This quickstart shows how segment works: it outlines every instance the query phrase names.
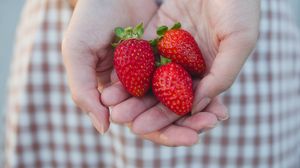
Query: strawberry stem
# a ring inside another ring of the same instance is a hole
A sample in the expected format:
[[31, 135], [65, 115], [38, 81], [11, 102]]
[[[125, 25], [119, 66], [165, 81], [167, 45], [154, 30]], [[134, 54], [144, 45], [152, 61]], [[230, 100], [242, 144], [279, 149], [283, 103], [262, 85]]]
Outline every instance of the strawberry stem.
[[163, 65], [165, 65], [171, 62], [171, 59], [165, 58], [167, 57], [160, 56], [160, 62], [156, 62], [156, 66], [159, 67]]
[[156, 39], [150, 40], [149, 43], [150, 43], [152, 47], [156, 47], [159, 40], [157, 37]]
[[165, 57], [162, 56], [160, 57], [161, 61], [161, 65], [164, 65], [171, 62], [171, 59], [169, 59]]

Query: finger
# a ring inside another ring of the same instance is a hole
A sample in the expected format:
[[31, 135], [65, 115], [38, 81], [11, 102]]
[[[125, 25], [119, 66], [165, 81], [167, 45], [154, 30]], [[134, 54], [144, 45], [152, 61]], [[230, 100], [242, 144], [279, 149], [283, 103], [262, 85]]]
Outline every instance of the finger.
[[214, 98], [213, 100], [204, 110], [209, 112], [215, 115], [216, 115], [217, 119], [221, 121], [227, 120], [229, 117], [228, 109], [221, 101], [219, 97]]
[[96, 75], [99, 76], [102, 78], [104, 77], [101, 77], [102, 75], [106, 75], [109, 78], [111, 78], [106, 81], [109, 81], [104, 84], [106, 85], [103, 85], [103, 81], [98, 80], [98, 82], [100, 86], [98, 88], [99, 91], [102, 95], [103, 90], [113, 84], [114, 84], [119, 81], [119, 79], [115, 71], [115, 69], [112, 69], [110, 73], [110, 71], [106, 72], [110, 74], [107, 75], [107, 74], [100, 74]]
[[171, 17], [166, 17], [162, 16], [165, 14], [160, 10], [157, 11], [157, 12], [151, 19], [145, 28], [144, 39], [149, 40], [156, 38], [157, 38], [157, 36], [156, 31], [158, 27], [163, 25], [172, 26], [176, 21], [169, 18]]
[[121, 83], [122, 82], [117, 82], [108, 87], [104, 88], [101, 95], [101, 99], [104, 105], [109, 106], [113, 106], [120, 103], [121, 102], [125, 100], [130, 97], [130, 95], [125, 89]]
[[177, 125], [182, 126], [193, 129], [194, 130], [198, 132], [201, 131], [201, 132], [209, 130], [213, 128], [217, 125], [218, 121], [217, 117], [213, 113], [207, 112], [200, 112], [202, 113], [198, 113], [191, 116], [186, 116], [182, 118], [181, 118], [174, 123]]
[[104, 88], [108, 86], [111, 83], [110, 78], [111, 73], [110, 70], [106, 70], [108, 71], [103, 71], [97, 72], [98, 86], [98, 90], [100, 93], [101, 94], [103, 92]]
[[173, 147], [176, 146], [191, 146], [197, 143], [198, 141], [198, 133], [192, 129], [175, 125], [171, 125], [161, 130], [140, 136], [142, 138], [147, 139], [151, 141], [159, 144]]
[[95, 58], [93, 55], [89, 55], [90, 53], [83, 50], [79, 52], [77, 49], [77, 51], [68, 43], [63, 46], [63, 58], [71, 93], [74, 101], [82, 110], [87, 112], [92, 121], [94, 126], [100, 133], [104, 133], [108, 129], [109, 125], [108, 114], [108, 109], [104, 107], [101, 103], [100, 98], [100, 94], [98, 90], [98, 84], [96, 76], [96, 72], [95, 68], [96, 64]]
[[144, 36], [142, 37], [146, 40], [151, 40], [156, 38], [157, 36], [156, 32], [157, 26], [157, 16], [155, 15], [145, 27]]
[[176, 120], [180, 117], [165, 106], [163, 104], [159, 103], [141, 114], [134, 119], [132, 127], [132, 131], [136, 133], [137, 134], [144, 134], [159, 130], [168, 125]]
[[195, 94], [195, 97], [193, 105], [193, 109], [201, 110], [207, 106], [213, 98], [226, 90], [231, 86], [242, 67], [246, 59], [251, 52], [256, 42], [255, 34], [254, 37], [249, 36], [249, 33], [238, 32], [222, 38], [219, 48], [219, 52], [216, 57], [208, 74], [202, 79], [197, 87]]
[[193, 84], [192, 88], [193, 86], [193, 91], [195, 91], [200, 81], [200, 79], [193, 79]]
[[[228, 114], [228, 110], [226, 106], [222, 103], [219, 97], [217, 97], [213, 99], [204, 110], [204, 111], [210, 112], [216, 115], [218, 119], [219, 120], [223, 120], [221, 121], [228, 119], [229, 115]], [[203, 109], [199, 108], [200, 109], [194, 109], [192, 110], [192, 114], [198, 113], [202, 111], [203, 111]], [[198, 106], [194, 107], [194, 108], [198, 108], [196, 107]]]
[[148, 94], [148, 95], [141, 97], [132, 97], [118, 104], [110, 109], [111, 111], [111, 120], [117, 123], [125, 123], [132, 122], [136, 117], [147, 109], [151, 108], [153, 106], [157, 103], [157, 101], [152, 95]]

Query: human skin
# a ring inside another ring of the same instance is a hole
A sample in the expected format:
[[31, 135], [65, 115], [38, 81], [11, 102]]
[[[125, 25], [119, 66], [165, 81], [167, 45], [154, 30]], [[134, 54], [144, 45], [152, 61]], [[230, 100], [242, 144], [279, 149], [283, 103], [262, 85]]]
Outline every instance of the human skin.
[[[153, 2], [148, 0], [140, 1], [123, 0], [117, 1], [79, 1], [75, 10], [63, 43], [63, 53], [70, 89], [76, 104], [89, 114], [95, 127], [100, 132], [107, 130], [109, 123], [108, 119], [109, 115], [106, 106], [111, 108], [111, 120], [120, 124], [127, 124], [139, 137], [164, 145], [172, 146], [193, 145], [198, 141], [198, 132], [208, 130], [216, 125], [220, 121], [228, 118], [227, 108], [220, 102], [218, 95], [230, 87], [256, 43], [258, 34], [259, 16], [259, 0], [247, 0], [243, 1], [231, 0], [225, 2], [214, 0], [207, 1], [197, 0], [166, 0], [158, 10]], [[194, 36], [200, 47], [208, 65], [206, 76], [199, 83], [199, 79], [194, 80], [195, 99], [192, 111], [193, 115], [181, 117], [176, 115], [156, 100], [154, 96], [150, 94], [140, 98], [131, 97], [123, 88], [112, 68], [112, 52], [111, 44], [113, 27], [133, 25], [143, 21], [146, 25], [145, 38], [150, 39], [155, 37], [154, 31], [158, 25], [171, 25], [176, 21], [180, 21], [184, 27]], [[102, 91], [101, 101], [98, 89]], [[107, 18], [100, 22], [98, 18]]]
[[[250, 0], [242, 1], [234, 0], [224, 1], [212, 0], [208, 1], [202, 0], [166, 0], [159, 9], [148, 25], [146, 32], [154, 32], [159, 25], [166, 25], [171, 26], [178, 21], [182, 23], [184, 29], [188, 30], [195, 38], [199, 45], [206, 61], [208, 67], [206, 76], [199, 82], [199, 80], [194, 80], [195, 92], [195, 98], [192, 113], [202, 114], [208, 110], [210, 114], [214, 113], [218, 120], [223, 120], [227, 118], [226, 110], [216, 97], [229, 88], [233, 83], [247, 58], [255, 46], [257, 40], [258, 34], [260, 15], [260, 0]], [[132, 121], [130, 125], [133, 132], [142, 136], [151, 132], [157, 132], [180, 118], [173, 113], [163, 105], [147, 97], [140, 102], [132, 100], [136, 98], [128, 98], [124, 92], [120, 90], [115, 90], [114, 87], [119, 87], [117, 83], [103, 90], [102, 101], [108, 106], [112, 106], [111, 120], [121, 123]], [[107, 96], [112, 93], [122, 98], [117, 104]], [[140, 111], [124, 108], [125, 106], [137, 107], [142, 101], [144, 105]], [[151, 39], [156, 36], [153, 34], [147, 34], [146, 38]], [[216, 119], [210, 118], [211, 127]], [[210, 125], [206, 125], [201, 129], [208, 129]], [[213, 107], [213, 110], [205, 108], [209, 104], [209, 108]], [[154, 138], [147, 136], [146, 138], [153, 140]], [[209, 119], [203, 119], [202, 121]]]
[[[96, 129], [100, 132], [104, 133], [109, 128], [109, 119], [108, 108], [101, 103], [99, 90], [110, 83], [110, 75], [113, 67], [112, 62], [112, 57], [113, 51], [111, 45], [110, 45], [113, 39], [113, 31], [115, 27], [133, 25], [142, 22], [148, 23], [157, 8], [156, 4], [154, 2], [146, 0], [113, 0], [107, 1], [90, 0], [86, 1], [78, 1], [74, 10], [69, 24], [64, 36], [62, 47], [63, 60], [68, 78], [68, 83], [74, 102], [85, 112], [89, 115]], [[145, 10], [140, 7], [144, 5], [148, 5]]]

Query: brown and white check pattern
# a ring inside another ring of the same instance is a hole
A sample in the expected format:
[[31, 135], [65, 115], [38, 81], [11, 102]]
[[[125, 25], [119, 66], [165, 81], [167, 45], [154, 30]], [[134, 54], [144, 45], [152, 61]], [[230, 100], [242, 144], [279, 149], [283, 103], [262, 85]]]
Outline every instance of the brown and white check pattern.
[[66, 82], [66, 77], [62, 62], [60, 49], [63, 32], [71, 15], [71, 10], [67, 1], [59, 0], [37, 0], [33, 1], [27, 1], [18, 30], [15, 52], [9, 84], [9, 96], [7, 108], [5, 167], [32, 168], [51, 168], [55, 167], [64, 168], [68, 167], [77, 168], [111, 167], [124, 168], [157, 167], [169, 168], [222, 168], [300, 168], [300, 36], [299, 31], [294, 22], [290, 8], [285, 0], [262, 0], [262, 18], [260, 30], [260, 37], [256, 50], [248, 60], [234, 85], [222, 98], [230, 110], [231, 118], [208, 133], [202, 134], [200, 143], [192, 147], [181, 147], [173, 148], [160, 146], [137, 138], [125, 127], [112, 124], [108, 133], [102, 137], [96, 132], [87, 116], [78, 109], [72, 101]]

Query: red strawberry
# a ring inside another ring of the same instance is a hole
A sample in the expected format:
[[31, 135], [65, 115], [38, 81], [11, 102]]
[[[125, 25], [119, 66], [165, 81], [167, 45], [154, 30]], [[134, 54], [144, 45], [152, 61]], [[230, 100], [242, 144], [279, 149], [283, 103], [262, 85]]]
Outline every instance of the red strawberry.
[[197, 75], [199, 76], [204, 74], [206, 67], [205, 62], [202, 55], [200, 50], [195, 40], [192, 35], [188, 32], [180, 28], [181, 27], [180, 23], [176, 23], [169, 31], [167, 26], [163, 26], [159, 28], [158, 29], [157, 33], [160, 37], [157, 45], [160, 55], [161, 55], [172, 60], [172, 61], [181, 65], [188, 71], [193, 75]]
[[152, 84], [152, 87], [154, 94], [160, 102], [166, 106], [175, 113], [179, 115], [183, 115], [191, 111], [193, 99], [192, 79], [188, 72], [181, 66], [175, 63], [167, 63], [167, 64], [160, 66], [154, 73]]
[[114, 67], [119, 78], [119, 79], [125, 88], [131, 95], [136, 96], [144, 96], [149, 89], [151, 84], [151, 80], [155, 69], [155, 60], [153, 51], [151, 46], [149, 42], [145, 40], [139, 39], [143, 33], [143, 28], [140, 24], [133, 29], [131, 28], [115, 28], [116, 35], [122, 40], [117, 45], [114, 52]]

